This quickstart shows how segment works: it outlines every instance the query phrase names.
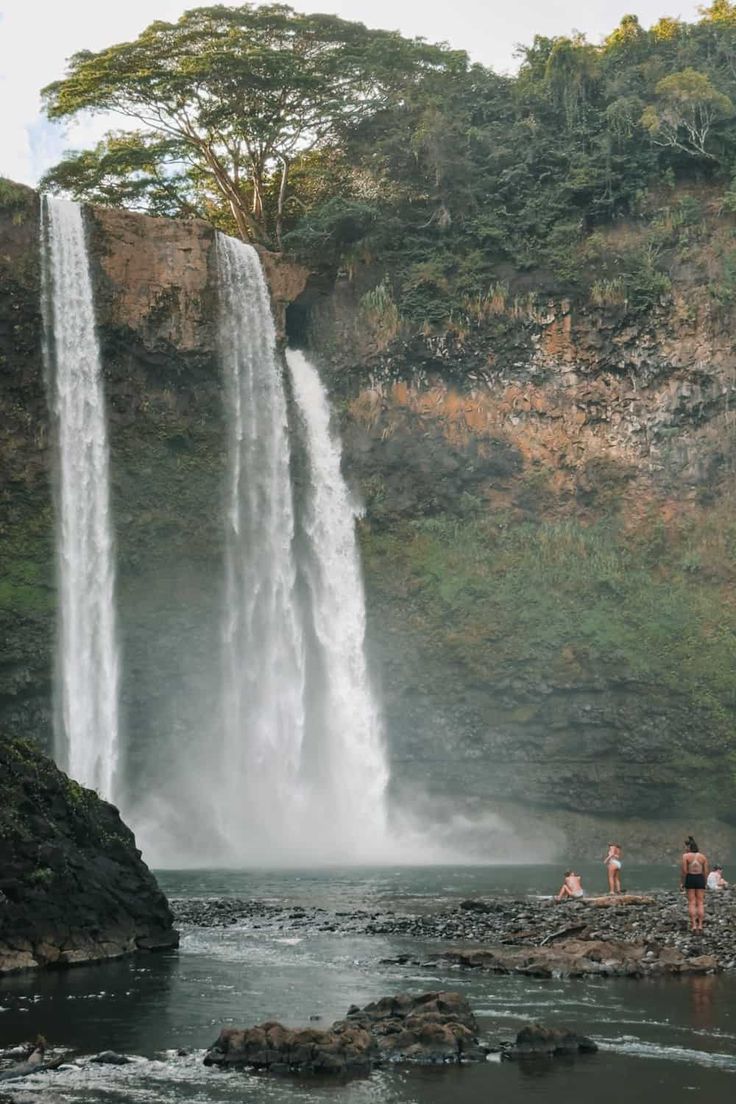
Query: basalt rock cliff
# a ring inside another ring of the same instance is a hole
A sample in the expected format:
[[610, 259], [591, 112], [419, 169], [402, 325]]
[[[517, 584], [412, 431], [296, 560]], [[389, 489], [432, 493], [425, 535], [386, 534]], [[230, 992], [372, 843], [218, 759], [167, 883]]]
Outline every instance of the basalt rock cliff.
[[[411, 331], [367, 294], [377, 281], [371, 268], [319, 277], [267, 255], [278, 323], [290, 338], [308, 345], [330, 386], [343, 438], [345, 472], [366, 510], [360, 526], [368, 599], [370, 657], [385, 709], [394, 802], [424, 812], [447, 836], [466, 823], [480, 838], [511, 825], [521, 845], [594, 856], [612, 833], [647, 857], [668, 855], [686, 830], [701, 828], [712, 851], [734, 842], [735, 755], [736, 572], [732, 482], [736, 445], [732, 408], [736, 378], [730, 310], [706, 296], [691, 262], [675, 273], [672, 296], [643, 313], [620, 303], [597, 305], [498, 294], [470, 321], [440, 333]], [[182, 755], [206, 730], [220, 686], [216, 665], [222, 551], [223, 407], [215, 344], [214, 233], [205, 223], [156, 220], [120, 211], [93, 209], [88, 224], [109, 414], [124, 668], [123, 711], [131, 749], [130, 788], [166, 732]], [[5, 188], [0, 209], [0, 547], [5, 571], [0, 587], [0, 722], [8, 733], [32, 731], [45, 747], [50, 738], [54, 592], [50, 423], [43, 384], [38, 253], [38, 199], [31, 191]]]

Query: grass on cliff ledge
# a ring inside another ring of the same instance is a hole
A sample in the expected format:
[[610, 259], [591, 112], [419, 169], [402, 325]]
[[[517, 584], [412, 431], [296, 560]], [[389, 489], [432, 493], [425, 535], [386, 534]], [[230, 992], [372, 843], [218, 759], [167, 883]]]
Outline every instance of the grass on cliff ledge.
[[[431, 650], [437, 649], [480, 680], [511, 678], [563, 684], [596, 675], [610, 681], [638, 681], [684, 694], [698, 712], [705, 712], [714, 728], [724, 729], [736, 714], [736, 605], [731, 576], [736, 560], [736, 526], [728, 537], [714, 519], [710, 532], [689, 524], [673, 534], [656, 524], [636, 535], [611, 522], [585, 526], [574, 520], [524, 524], [500, 517], [462, 520], [441, 516], [409, 522], [389, 531], [365, 532], [364, 547], [369, 584], [381, 602], [405, 602], [413, 628]], [[713, 543], [711, 567], [707, 567], [709, 542]]]

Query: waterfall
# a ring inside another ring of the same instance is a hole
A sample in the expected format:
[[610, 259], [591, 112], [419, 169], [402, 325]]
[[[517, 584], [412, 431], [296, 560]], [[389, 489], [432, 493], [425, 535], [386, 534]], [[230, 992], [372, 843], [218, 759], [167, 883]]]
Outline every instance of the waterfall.
[[384, 793], [388, 779], [380, 714], [369, 681], [365, 652], [365, 599], [355, 531], [356, 510], [341, 472], [341, 443], [331, 431], [329, 401], [316, 369], [300, 351], [290, 350], [286, 355], [295, 403], [303, 424], [306, 444], [308, 483], [303, 522], [307, 540], [305, 563], [311, 601], [311, 614], [323, 689], [315, 736], [303, 750], [304, 774], [317, 763], [315, 783], [323, 815], [322, 833], [326, 836], [337, 831], [353, 855], [379, 853], [385, 840]]
[[44, 198], [41, 240], [49, 398], [58, 441], [57, 507], [56, 532], [59, 597], [56, 675], [56, 755], [61, 766], [75, 779], [109, 799], [115, 798], [119, 756], [118, 713], [118, 668], [114, 598], [114, 560], [109, 501], [109, 459], [104, 398], [91, 283], [81, 208], [76, 204], [49, 196]]
[[307, 486], [304, 503], [295, 503], [292, 481], [293, 462], [287, 402], [266, 285], [256, 250], [240, 241], [218, 235], [217, 256], [220, 291], [219, 339], [229, 422], [225, 584], [223, 620], [224, 674], [224, 719], [217, 801], [219, 833], [231, 862], [249, 857], [269, 861], [352, 859], [376, 855], [384, 843], [383, 794], [387, 778], [378, 713], [370, 691], [364, 652], [364, 601], [354, 530], [355, 515], [340, 470], [340, 444], [330, 432], [328, 402], [316, 372], [298, 353], [289, 354], [290, 376], [304, 440]]
[[220, 290], [219, 344], [224, 374], [229, 435], [223, 635], [225, 676], [220, 831], [237, 855], [251, 849], [276, 857], [298, 845], [299, 768], [304, 726], [304, 643], [295, 591], [294, 521], [286, 399], [276, 354], [275, 335], [266, 285], [256, 250], [237, 240], [218, 234], [217, 253]]

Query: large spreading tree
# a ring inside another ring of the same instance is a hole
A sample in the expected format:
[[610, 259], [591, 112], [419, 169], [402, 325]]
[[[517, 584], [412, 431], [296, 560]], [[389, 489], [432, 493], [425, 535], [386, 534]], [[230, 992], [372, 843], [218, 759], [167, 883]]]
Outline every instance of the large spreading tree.
[[118, 44], [96, 53], [84, 51], [71, 57], [66, 77], [43, 90], [49, 117], [61, 120], [85, 112], [121, 115], [127, 129], [110, 133], [95, 149], [70, 154], [44, 178], [45, 187], [68, 192], [77, 198], [125, 204], [170, 213], [198, 210], [209, 195], [225, 203], [238, 233], [245, 239], [280, 241], [291, 166], [295, 159], [334, 143], [368, 117], [394, 104], [429, 73], [466, 68], [466, 55], [329, 15], [305, 15], [283, 5], [244, 5], [233, 8], [220, 5], [186, 12], [176, 23], [154, 22], [135, 41]]

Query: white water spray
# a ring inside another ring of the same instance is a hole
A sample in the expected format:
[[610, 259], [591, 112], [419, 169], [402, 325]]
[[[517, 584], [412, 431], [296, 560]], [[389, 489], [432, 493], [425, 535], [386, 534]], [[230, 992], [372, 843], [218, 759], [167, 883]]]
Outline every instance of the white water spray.
[[225, 377], [229, 428], [225, 604], [223, 627], [225, 676], [222, 775], [218, 789], [218, 828], [232, 860], [292, 861], [369, 858], [385, 851], [384, 792], [387, 778], [379, 715], [370, 691], [364, 652], [365, 614], [352, 506], [340, 472], [340, 445], [330, 433], [328, 401], [315, 370], [297, 353], [288, 355], [294, 395], [303, 425], [308, 483], [302, 512], [296, 510], [292, 489], [292, 461], [286, 400], [266, 285], [256, 250], [234, 239], [219, 236], [217, 244], [220, 287], [220, 348]]
[[290, 853], [299, 845], [299, 768], [304, 726], [304, 641], [295, 593], [294, 524], [287, 412], [267, 289], [256, 250], [237, 240], [218, 234], [217, 253], [220, 288], [219, 342], [225, 382], [229, 434], [224, 618], [224, 737], [219, 822], [220, 832], [233, 855]]
[[81, 208], [76, 204], [49, 196], [44, 201], [42, 228], [42, 251], [47, 332], [47, 363], [51, 405], [58, 435], [57, 550], [59, 596], [56, 680], [56, 755], [61, 766], [77, 781], [98, 791], [105, 798], [114, 800], [119, 764], [118, 706], [118, 668], [114, 598], [114, 561], [109, 502], [109, 456], [104, 398], [92, 292]]

